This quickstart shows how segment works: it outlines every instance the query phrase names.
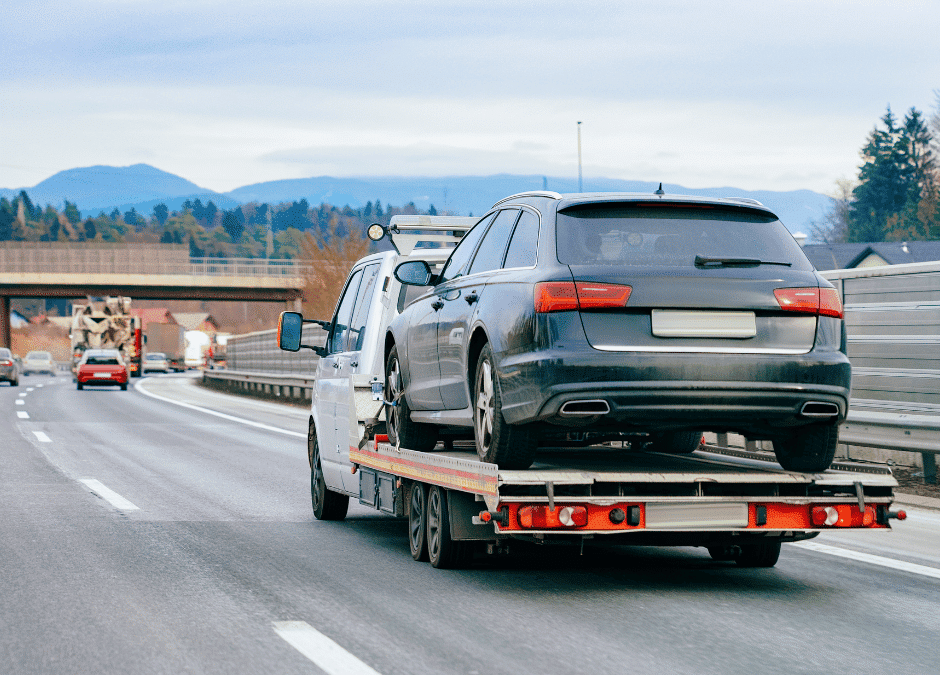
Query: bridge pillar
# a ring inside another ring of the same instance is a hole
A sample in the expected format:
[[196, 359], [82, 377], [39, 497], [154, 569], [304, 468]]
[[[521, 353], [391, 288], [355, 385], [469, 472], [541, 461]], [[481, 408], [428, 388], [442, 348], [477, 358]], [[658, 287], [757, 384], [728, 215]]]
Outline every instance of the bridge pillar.
[[10, 312], [10, 297], [5, 295], [0, 295], [0, 347], [12, 348]]

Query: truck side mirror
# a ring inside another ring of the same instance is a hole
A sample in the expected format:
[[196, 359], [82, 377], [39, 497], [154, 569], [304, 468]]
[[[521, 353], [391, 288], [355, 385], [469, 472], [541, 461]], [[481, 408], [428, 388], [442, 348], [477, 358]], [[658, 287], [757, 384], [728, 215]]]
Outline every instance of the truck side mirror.
[[433, 276], [429, 265], [426, 261], [420, 260], [414, 260], [401, 263], [395, 268], [394, 275], [399, 282], [406, 285], [423, 286], [428, 286]]
[[296, 352], [300, 350], [301, 346], [301, 338], [302, 334], [303, 318], [301, 314], [296, 312], [289, 312], [285, 311], [280, 314], [278, 323], [277, 334], [278, 345], [280, 349], [292, 352]]

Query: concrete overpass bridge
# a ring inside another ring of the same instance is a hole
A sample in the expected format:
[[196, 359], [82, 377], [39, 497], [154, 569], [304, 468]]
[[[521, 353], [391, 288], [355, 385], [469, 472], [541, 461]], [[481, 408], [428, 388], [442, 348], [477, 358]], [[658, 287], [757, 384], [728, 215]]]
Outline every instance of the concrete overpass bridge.
[[299, 303], [309, 267], [285, 260], [214, 258], [189, 258], [187, 246], [159, 244], [47, 243], [1, 242], [0, 247], [0, 346], [10, 347], [10, 298], [81, 298], [88, 295], [121, 295], [139, 299], [231, 300]]

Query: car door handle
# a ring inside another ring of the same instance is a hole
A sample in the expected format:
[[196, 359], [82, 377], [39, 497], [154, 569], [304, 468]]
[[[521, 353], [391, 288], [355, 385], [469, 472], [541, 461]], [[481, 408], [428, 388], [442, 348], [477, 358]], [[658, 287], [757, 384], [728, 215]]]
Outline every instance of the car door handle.
[[465, 299], [468, 304], [472, 304], [478, 301], [479, 297], [477, 293], [474, 291], [465, 297]]
[[438, 299], [431, 303], [432, 308], [435, 310], [439, 310], [443, 308], [444, 304], [443, 300], [442, 300], [438, 298]]

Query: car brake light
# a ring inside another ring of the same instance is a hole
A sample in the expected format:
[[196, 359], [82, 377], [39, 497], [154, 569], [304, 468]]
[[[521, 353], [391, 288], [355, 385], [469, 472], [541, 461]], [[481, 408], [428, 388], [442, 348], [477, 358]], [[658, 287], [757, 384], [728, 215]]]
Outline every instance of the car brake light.
[[568, 506], [551, 509], [547, 506], [527, 506], [519, 509], [517, 518], [521, 527], [528, 529], [545, 529], [567, 527], [582, 527], [586, 525], [588, 518], [587, 509], [582, 506]]
[[0, 365], [6, 366], [10, 366], [13, 365], [13, 362], [9, 360], [2, 360], [4, 361], [0, 361]]
[[561, 311], [619, 308], [626, 306], [632, 291], [632, 286], [625, 285], [578, 281], [576, 282], [542, 282], [535, 285], [535, 309], [537, 313], [545, 313]]
[[843, 307], [837, 290], [833, 288], [784, 288], [775, 290], [774, 294], [781, 308], [785, 310], [839, 318], [843, 318]]

